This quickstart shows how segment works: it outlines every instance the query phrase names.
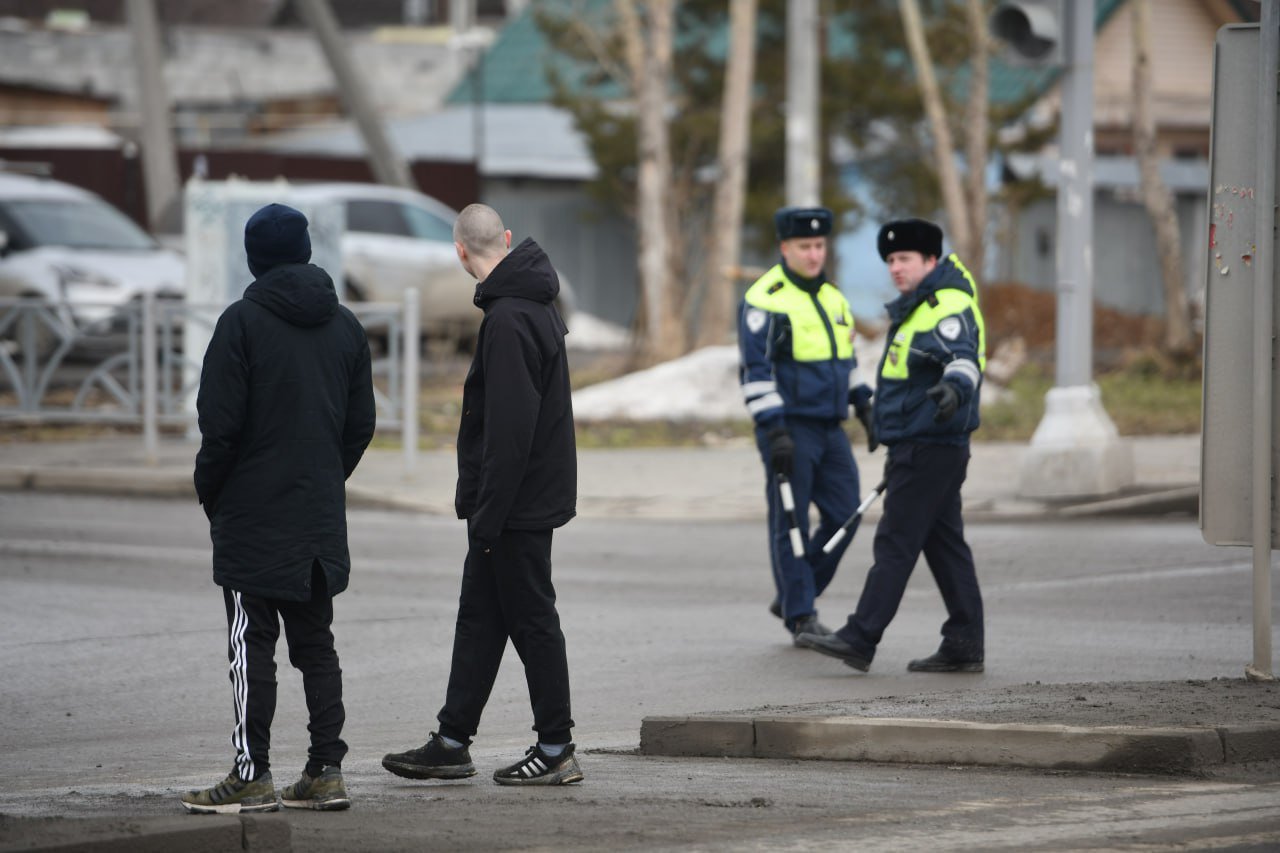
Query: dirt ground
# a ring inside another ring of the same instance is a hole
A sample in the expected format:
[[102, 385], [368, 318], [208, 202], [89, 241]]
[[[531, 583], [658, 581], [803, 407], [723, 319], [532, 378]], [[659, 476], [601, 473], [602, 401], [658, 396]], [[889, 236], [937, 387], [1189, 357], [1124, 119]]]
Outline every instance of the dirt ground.
[[[1004, 343], [1019, 337], [1026, 343], [1029, 360], [1034, 363], [1051, 364], [1055, 354], [1057, 297], [1053, 292], [1036, 290], [1019, 283], [997, 282], [982, 286], [980, 298], [989, 341], [988, 352], [994, 352]], [[1102, 369], [1122, 367], [1141, 355], [1159, 351], [1163, 326], [1162, 317], [1129, 314], [1094, 303], [1092, 327], [1095, 363]]]
[[1080, 726], [1114, 725], [1172, 727], [1272, 723], [1280, 724], [1280, 682], [1250, 682], [1243, 679], [1214, 679], [1210, 680], [1049, 684], [1031, 683], [990, 691], [960, 690], [847, 702], [757, 708], [741, 713], [789, 715], [795, 714], [942, 719], [997, 723], [1060, 724]]

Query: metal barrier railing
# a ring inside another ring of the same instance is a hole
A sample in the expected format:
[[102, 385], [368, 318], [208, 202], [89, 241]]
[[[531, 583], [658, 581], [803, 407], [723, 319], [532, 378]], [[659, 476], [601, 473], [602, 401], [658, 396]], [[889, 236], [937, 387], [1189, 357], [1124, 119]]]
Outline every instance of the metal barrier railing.
[[[159, 426], [195, 426], [195, 399], [203, 354], [185, 353], [182, 346], [183, 331], [190, 322], [211, 330], [223, 307], [148, 296], [123, 306], [77, 304], [75, 313], [67, 305], [35, 299], [0, 299], [0, 421], [31, 423], [88, 423], [141, 425], [149, 457], [154, 455]], [[353, 303], [348, 306], [373, 337], [386, 341], [385, 349], [373, 360], [374, 390], [378, 430], [401, 432], [406, 444], [406, 464], [411, 472], [417, 445], [418, 325], [417, 292], [409, 290], [403, 303]]]

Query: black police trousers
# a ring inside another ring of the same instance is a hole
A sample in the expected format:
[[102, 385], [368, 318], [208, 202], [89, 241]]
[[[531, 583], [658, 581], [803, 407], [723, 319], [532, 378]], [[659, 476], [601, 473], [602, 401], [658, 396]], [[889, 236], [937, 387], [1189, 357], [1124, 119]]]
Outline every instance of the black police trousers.
[[241, 779], [254, 780], [269, 770], [270, 731], [277, 703], [275, 651], [283, 620], [290, 663], [301, 672], [309, 718], [310, 745], [306, 770], [316, 776], [325, 765], [339, 765], [349, 749], [340, 736], [345, 720], [341, 671], [331, 628], [334, 611], [324, 571], [317, 562], [312, 567], [312, 600], [304, 602], [263, 598], [223, 587], [228, 624], [229, 675], [233, 688], [235, 722], [232, 735], [236, 770]]
[[971, 551], [964, 538], [960, 493], [970, 455], [969, 446], [903, 442], [889, 448], [885, 474], [887, 485], [883, 513], [876, 530], [873, 545], [874, 564], [867, 577], [857, 608], [837, 634], [869, 661], [898, 608], [910, 576], [922, 552], [943, 598], [949, 616], [942, 627], [940, 652], [950, 658], [967, 661], [984, 660], [983, 606]]
[[473, 540], [465, 560], [450, 675], [444, 706], [438, 714], [441, 735], [468, 744], [476, 733], [509, 638], [523, 662], [538, 740], [550, 744], [569, 743], [572, 726], [568, 670], [565, 642], [555, 604], [556, 596], [551, 577], [552, 530], [506, 530], [486, 553]]

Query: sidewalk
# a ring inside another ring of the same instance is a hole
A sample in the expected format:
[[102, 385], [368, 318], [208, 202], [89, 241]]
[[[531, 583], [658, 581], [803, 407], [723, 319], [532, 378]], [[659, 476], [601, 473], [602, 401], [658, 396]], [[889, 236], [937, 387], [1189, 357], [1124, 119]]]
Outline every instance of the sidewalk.
[[[763, 471], [755, 448], [745, 441], [714, 448], [650, 448], [579, 451], [579, 514], [583, 518], [743, 520], [763, 518]], [[1199, 436], [1132, 437], [1136, 484], [1124, 494], [1106, 499], [1055, 503], [1022, 499], [1016, 494], [1018, 470], [1025, 444], [975, 442], [963, 497], [968, 522], [1091, 515], [1195, 513], [1198, 505]], [[140, 438], [112, 438], [86, 441], [0, 444], [0, 489], [193, 498], [192, 471], [197, 444], [183, 440], [161, 441], [154, 464], [147, 461]], [[451, 450], [419, 452], [413, 472], [406, 470], [403, 452], [397, 449], [370, 449], [348, 485], [350, 505], [385, 507], [443, 515], [452, 514], [457, 462]], [[885, 452], [855, 448], [864, 494], [879, 481]], [[868, 518], [878, 517], [879, 503], [868, 511]]]

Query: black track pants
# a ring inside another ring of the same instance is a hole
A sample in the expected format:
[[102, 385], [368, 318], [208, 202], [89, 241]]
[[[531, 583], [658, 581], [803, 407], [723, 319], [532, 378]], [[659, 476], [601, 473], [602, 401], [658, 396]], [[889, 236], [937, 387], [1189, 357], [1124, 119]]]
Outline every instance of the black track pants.
[[556, 596], [551, 577], [552, 531], [505, 530], [487, 555], [473, 544], [465, 561], [450, 676], [444, 707], [439, 711], [440, 734], [468, 744], [477, 731], [484, 707], [489, 697], [509, 637], [524, 665], [534, 720], [534, 729], [543, 743], [568, 743], [573, 723], [570, 712], [570, 694], [565, 642], [555, 604]]
[[291, 664], [302, 673], [311, 737], [307, 768], [313, 772], [325, 765], [340, 765], [348, 749], [340, 735], [346, 717], [342, 697], [342, 675], [331, 629], [333, 609], [323, 570], [316, 564], [312, 570], [312, 600], [304, 602], [267, 599], [223, 588], [229, 628], [229, 676], [233, 686], [235, 722], [231, 740], [236, 752], [236, 769], [241, 779], [254, 780], [269, 770], [270, 730], [275, 710], [277, 693], [275, 651], [282, 620]]

